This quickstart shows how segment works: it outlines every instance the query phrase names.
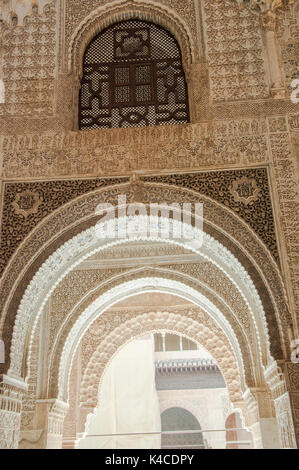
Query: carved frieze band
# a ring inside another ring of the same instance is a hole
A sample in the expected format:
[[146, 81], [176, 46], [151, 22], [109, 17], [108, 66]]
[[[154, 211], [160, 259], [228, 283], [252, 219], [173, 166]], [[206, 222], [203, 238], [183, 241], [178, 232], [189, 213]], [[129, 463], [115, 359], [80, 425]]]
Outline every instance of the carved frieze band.
[[17, 135], [4, 137], [2, 146], [3, 156], [3, 166], [2, 175], [5, 179], [14, 178], [39, 178], [102, 175], [127, 174], [133, 171], [158, 171], [176, 168], [178, 170], [217, 167], [257, 165], [269, 162], [269, 151], [267, 145], [267, 123], [265, 119], [244, 119], [237, 121], [218, 121], [213, 123], [193, 124], [177, 126], [163, 126], [147, 128], [115, 129], [103, 129], [99, 131], [87, 131]]
[[1, 138], [1, 149], [3, 156], [2, 175], [3, 179], [18, 178], [48, 178], [70, 176], [120, 175], [136, 171], [163, 171], [175, 168], [179, 171], [190, 169], [203, 169], [219, 167], [258, 165], [271, 162], [271, 148], [266, 135], [281, 132], [294, 132], [299, 130], [299, 114], [286, 117], [281, 117], [252, 119], [228, 120], [178, 126], [165, 126], [146, 128], [120, 129], [73, 132], [48, 132], [20, 135], [7, 135]]

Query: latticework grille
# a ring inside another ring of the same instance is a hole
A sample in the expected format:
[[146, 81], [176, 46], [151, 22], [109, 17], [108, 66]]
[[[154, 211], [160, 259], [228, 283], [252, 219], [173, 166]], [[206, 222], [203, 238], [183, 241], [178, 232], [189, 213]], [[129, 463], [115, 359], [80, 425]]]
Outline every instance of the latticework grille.
[[159, 26], [139, 20], [130, 20], [118, 23], [108, 28], [93, 39], [87, 47], [84, 55], [83, 70], [79, 101], [79, 129], [132, 127], [154, 125], [184, 123], [189, 122], [189, 115], [187, 90], [179, 46], [171, 34]]

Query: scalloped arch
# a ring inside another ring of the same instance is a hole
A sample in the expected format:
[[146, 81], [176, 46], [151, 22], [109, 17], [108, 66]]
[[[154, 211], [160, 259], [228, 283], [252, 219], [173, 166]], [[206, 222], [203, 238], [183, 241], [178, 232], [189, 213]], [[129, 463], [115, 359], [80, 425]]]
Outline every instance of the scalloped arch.
[[[64, 345], [59, 364], [58, 389], [58, 394], [60, 399], [65, 399], [68, 392], [68, 383], [71, 366], [78, 345], [91, 324], [96, 319], [109, 307], [124, 299], [135, 295], [142, 292], [165, 292], [177, 295], [188, 300], [201, 307], [221, 329], [226, 336], [238, 361], [238, 368], [241, 374], [243, 391], [246, 385], [243, 357], [238, 340], [227, 320], [217, 308], [206, 298], [193, 288], [181, 282], [175, 280], [159, 277], [142, 277], [118, 285], [106, 292], [101, 296], [88, 308], [81, 315], [70, 331]], [[190, 327], [185, 331], [184, 336], [193, 333], [199, 329], [197, 322], [193, 321], [193, 331]], [[172, 326], [180, 327], [180, 320], [176, 324], [172, 322]], [[171, 318], [179, 319], [181, 315], [172, 315]], [[149, 326], [151, 322], [147, 321], [145, 325]], [[163, 329], [163, 322], [158, 326]], [[196, 341], [195, 337], [189, 338]], [[121, 324], [118, 328], [122, 328]]]
[[[5, 314], [2, 318], [6, 321], [16, 312], [15, 301], [8, 304], [14, 296], [18, 285], [20, 291], [22, 274], [26, 280], [26, 269], [30, 271], [31, 260], [46, 259], [45, 254], [54, 239], [56, 247], [59, 246], [59, 236], [62, 241], [71, 237], [65, 233], [78, 233], [80, 225], [91, 225], [90, 221], [94, 215], [94, 210], [99, 201], [116, 202], [117, 195], [122, 191], [127, 191], [127, 203], [133, 202], [135, 198], [134, 193], [128, 183], [104, 189], [103, 188], [79, 197], [63, 206], [52, 213], [41, 222], [24, 241], [16, 252], [5, 272], [3, 286], [10, 282], [9, 296], [4, 309]], [[276, 299], [276, 313], [279, 325], [287, 311], [283, 298], [283, 289], [280, 276], [268, 252], [260, 241], [247, 226], [231, 211], [207, 197], [192, 191], [165, 185], [150, 185], [144, 184], [144, 201], [147, 203], [151, 201], [156, 202], [160, 191], [165, 202], [181, 201], [196, 202], [200, 199], [204, 202], [207, 208], [205, 221], [206, 227], [224, 234], [238, 249], [246, 250], [248, 262], [253, 264], [261, 275], [261, 279], [265, 284], [266, 288], [271, 294], [272, 300]], [[62, 260], [58, 258], [62, 252], [62, 245], [55, 253], [47, 259], [48, 267], [52, 273], [49, 279], [52, 283]], [[20, 320], [16, 320], [12, 342], [12, 355], [16, 353], [19, 357], [18, 361], [23, 362], [20, 358], [22, 347], [17, 346], [18, 340], [15, 329], [20, 328]], [[36, 286], [32, 280], [20, 305], [19, 314], [30, 290], [34, 293]], [[68, 262], [74, 257], [74, 253], [66, 243], [66, 258]], [[87, 234], [83, 234], [81, 242], [81, 250], [84, 254], [84, 238]], [[265, 262], [259, 263], [263, 252]], [[238, 233], [238, 242], [233, 236]], [[25, 324], [28, 317], [28, 311], [25, 315]], [[242, 268], [242, 277], [246, 271]], [[11, 340], [8, 334], [8, 345]], [[6, 316], [7, 308], [10, 316]], [[79, 243], [78, 248], [80, 248], [80, 240], [76, 239]], [[13, 325], [14, 320], [8, 323]], [[42, 239], [44, 244], [39, 244]], [[41, 267], [38, 274], [41, 275]], [[281, 310], [281, 321], [279, 314]], [[73, 266], [79, 263], [74, 262]], [[42, 287], [44, 282], [40, 282]]]
[[[213, 286], [207, 283], [207, 279], [189, 275], [180, 271], [161, 268], [153, 268], [143, 267], [124, 272], [102, 283], [92, 290], [92, 294], [88, 293], [82, 304], [80, 300], [70, 311], [64, 320], [51, 350], [49, 363], [51, 390], [52, 395], [58, 394], [55, 385], [58, 381], [57, 372], [59, 365], [59, 359], [62, 354], [62, 348], [71, 329], [75, 324], [76, 319], [80, 319], [86, 310], [91, 311], [96, 309], [101, 296], [109, 291], [111, 300], [114, 304], [113, 292], [119, 293], [123, 285], [134, 280], [137, 286], [146, 277], [150, 283], [157, 283], [161, 287], [176, 281], [173, 285], [180, 287], [180, 291], [175, 293], [197, 305], [201, 305], [203, 309], [209, 308], [210, 321], [215, 321], [224, 332], [232, 343], [236, 352], [236, 357], [240, 358], [239, 369], [244, 370], [242, 381], [249, 386], [255, 383], [254, 370], [256, 374], [259, 368], [257, 355], [253, 352], [257, 346], [252, 341], [248, 329], [244, 329], [244, 324], [240, 323], [239, 318], [235, 316], [233, 306], [229, 304], [229, 299], [221, 297], [220, 291], [214, 292]], [[242, 298], [237, 291], [233, 294], [241, 308]], [[232, 297], [231, 282], [230, 287], [225, 288], [223, 284], [223, 288]], [[213, 265], [213, 272], [216, 276], [217, 267]], [[191, 298], [186, 298], [187, 293], [192, 293]], [[242, 363], [242, 357], [246, 357], [246, 363]], [[143, 289], [149, 287], [144, 284]], [[101, 315], [106, 315], [104, 310]]]
[[[40, 269], [29, 285], [20, 305], [15, 323], [11, 353], [11, 365], [8, 373], [14, 375], [20, 374], [22, 361], [18, 353], [24, 349], [26, 338], [26, 324], [30, 323], [30, 318], [35, 318], [32, 334], [34, 332], [39, 317], [46, 303], [54, 289], [68, 273], [89, 256], [109, 246], [124, 243], [124, 240], [119, 240], [108, 243], [98, 239], [95, 227], [92, 227], [86, 231], [78, 235], [66, 243], [54, 253]], [[195, 247], [192, 239], [188, 246], [188, 241], [175, 243], [200, 254], [218, 266], [230, 279], [242, 295], [248, 306], [255, 329], [259, 354], [263, 357], [261, 345], [264, 345], [264, 359], [271, 362], [267, 329], [263, 331], [258, 327], [259, 321], [263, 317], [263, 325], [266, 325], [265, 317], [259, 297], [251, 280], [247, 273], [238, 261], [229, 251], [210, 236], [204, 233], [202, 249]], [[199, 240], [201, 236], [196, 228], [193, 228], [195, 240]], [[137, 240], [151, 240], [151, 237], [140, 236]], [[260, 333], [265, 341], [260, 342]], [[139, 221], [140, 215], [134, 218]], [[255, 313], [259, 312], [256, 320]], [[160, 239], [165, 242], [164, 238]]]
[[92, 356], [87, 367], [81, 384], [80, 399], [80, 406], [89, 408], [97, 406], [99, 388], [104, 375], [105, 371], [120, 348], [132, 340], [145, 334], [163, 331], [183, 335], [192, 340], [199, 343], [211, 353], [217, 362], [226, 382], [232, 403], [242, 399], [241, 382], [236, 359], [232, 349], [229, 344], [224, 342], [222, 338], [218, 337], [213, 331], [204, 325], [198, 323], [189, 318], [167, 312], [153, 312], [144, 314], [126, 322], [117, 328], [102, 341]]

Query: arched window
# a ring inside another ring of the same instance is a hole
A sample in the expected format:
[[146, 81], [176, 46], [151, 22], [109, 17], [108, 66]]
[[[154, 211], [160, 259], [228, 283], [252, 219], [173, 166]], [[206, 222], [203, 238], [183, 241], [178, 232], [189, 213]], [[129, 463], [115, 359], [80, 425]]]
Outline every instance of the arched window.
[[112, 25], [91, 40], [85, 51], [79, 101], [79, 129], [134, 127], [154, 125], [184, 123], [189, 122], [189, 112], [186, 81], [182, 64], [180, 49], [176, 40], [170, 33], [161, 27], [151, 23], [134, 19]]
[[[201, 429], [200, 424], [197, 419], [192, 413], [185, 409], [180, 407], [172, 407], [165, 410], [161, 415], [161, 425], [162, 433], [161, 448], [176, 448], [180, 449], [187, 448], [199, 449], [205, 447], [203, 440], [203, 435], [200, 431]], [[176, 431], [174, 434], [167, 432]], [[181, 430], [181, 434], [177, 432]], [[186, 433], [183, 431], [189, 431]]]

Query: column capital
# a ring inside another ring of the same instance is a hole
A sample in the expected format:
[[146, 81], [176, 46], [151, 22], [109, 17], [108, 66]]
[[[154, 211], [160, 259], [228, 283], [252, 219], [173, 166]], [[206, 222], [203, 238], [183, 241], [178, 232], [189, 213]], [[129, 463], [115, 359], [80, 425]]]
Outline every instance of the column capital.
[[19, 377], [15, 377], [8, 375], [4, 374], [0, 374], [0, 386], [2, 384], [6, 386], [23, 392], [28, 390], [28, 385], [23, 379]]

